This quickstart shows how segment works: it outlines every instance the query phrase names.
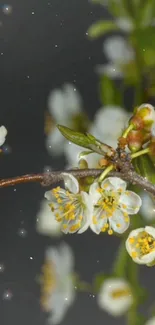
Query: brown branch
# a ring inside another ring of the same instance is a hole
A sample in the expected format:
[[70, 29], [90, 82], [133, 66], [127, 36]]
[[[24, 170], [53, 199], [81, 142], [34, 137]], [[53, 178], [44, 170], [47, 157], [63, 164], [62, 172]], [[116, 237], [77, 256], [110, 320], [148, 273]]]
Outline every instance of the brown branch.
[[[53, 171], [53, 172], [42, 174], [35, 174], [25, 175], [13, 178], [0, 180], [0, 188], [17, 185], [20, 184], [24, 183], [37, 182], [41, 184], [43, 186], [49, 186], [53, 184], [57, 183], [63, 180], [63, 175], [61, 174], [65, 171]], [[108, 174], [108, 176], [119, 177], [124, 180], [135, 185], [137, 185], [143, 189], [144, 189], [155, 196], [155, 185], [154, 185], [144, 178], [136, 173], [135, 171], [131, 170], [130, 170], [123, 173], [124, 172], [115, 172], [115, 171]], [[83, 178], [88, 176], [92, 176], [96, 177], [100, 175], [101, 174], [103, 170], [99, 169], [74, 169], [72, 170], [66, 170], [65, 172], [69, 173], [76, 177]]]

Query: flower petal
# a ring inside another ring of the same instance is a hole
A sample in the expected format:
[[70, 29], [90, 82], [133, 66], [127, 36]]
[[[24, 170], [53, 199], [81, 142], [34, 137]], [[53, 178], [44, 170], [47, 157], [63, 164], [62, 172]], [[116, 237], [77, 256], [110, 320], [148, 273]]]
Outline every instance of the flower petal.
[[129, 214], [134, 214], [138, 213], [139, 210], [142, 204], [142, 200], [141, 200], [140, 196], [135, 193], [131, 191], [125, 191], [120, 197], [119, 202], [121, 206], [121, 210], [128, 213]]
[[154, 239], [155, 237], [155, 228], [150, 226], [146, 226], [145, 229], [146, 232], [150, 234]]
[[82, 191], [81, 194], [83, 201], [86, 207], [85, 208], [83, 214], [83, 222], [82, 222], [83, 224], [81, 228], [79, 229], [78, 234], [80, 234], [87, 230], [90, 225], [92, 219], [93, 211], [93, 203], [90, 196], [85, 192]]
[[64, 150], [64, 147], [65, 139], [57, 128], [55, 127], [49, 135], [47, 136], [45, 144], [46, 144], [46, 147], [49, 153], [49, 154], [57, 156], [63, 154]]
[[123, 212], [122, 211], [117, 209], [114, 213], [112, 217], [109, 218], [109, 223], [112, 229], [116, 232], [120, 234], [124, 233], [128, 228], [130, 223], [130, 220], [128, 216], [124, 216]]
[[110, 177], [106, 178], [101, 184], [101, 186], [104, 190], [104, 188], [109, 191], [109, 190], [118, 191], [120, 189], [124, 191], [126, 188], [126, 182], [121, 179], [117, 177]]
[[107, 223], [108, 218], [107, 217], [106, 212], [98, 208], [95, 208], [93, 214], [90, 226], [91, 230], [97, 234], [99, 234], [105, 226]]
[[100, 199], [101, 195], [98, 190], [100, 187], [99, 188], [99, 183], [97, 182], [93, 182], [90, 187], [89, 190], [89, 194], [91, 197], [91, 199], [94, 205], [96, 204], [99, 199]]
[[0, 128], [0, 146], [2, 146], [4, 144], [7, 133], [7, 128], [6, 130], [5, 126], [2, 125]]
[[65, 188], [69, 190], [72, 193], [77, 194], [79, 191], [79, 184], [77, 179], [72, 175], [68, 173], [62, 173], [65, 185]]

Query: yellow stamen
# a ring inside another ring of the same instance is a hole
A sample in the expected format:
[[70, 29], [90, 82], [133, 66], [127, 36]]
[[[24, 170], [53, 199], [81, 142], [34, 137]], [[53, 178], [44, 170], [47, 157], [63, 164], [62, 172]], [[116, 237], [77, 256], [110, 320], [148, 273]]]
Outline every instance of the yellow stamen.
[[56, 283], [55, 271], [54, 266], [51, 262], [45, 261], [45, 262], [42, 268], [42, 275], [40, 279], [41, 279], [40, 284], [41, 282], [41, 302], [42, 306], [45, 310], [49, 309], [47, 308], [48, 304], [48, 298], [50, 293], [54, 290]]
[[135, 238], [134, 237], [130, 237], [129, 239], [129, 243], [132, 244], [135, 242]]
[[117, 299], [125, 297], [131, 295], [131, 290], [128, 288], [124, 289], [126, 288], [122, 289], [118, 289], [114, 290], [113, 291], [111, 294], [114, 299]]
[[97, 220], [96, 216], [93, 216], [93, 224], [97, 224]]
[[131, 254], [132, 258], [136, 258], [138, 255], [139, 254], [135, 251], [134, 250]]
[[81, 226], [81, 222], [79, 222], [76, 224], [71, 226], [70, 229], [71, 232], [74, 231], [78, 230]]

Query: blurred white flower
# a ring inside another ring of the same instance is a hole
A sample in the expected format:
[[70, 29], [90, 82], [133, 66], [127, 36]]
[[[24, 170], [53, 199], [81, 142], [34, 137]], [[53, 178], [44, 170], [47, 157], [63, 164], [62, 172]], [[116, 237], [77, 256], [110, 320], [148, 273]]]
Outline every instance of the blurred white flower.
[[152, 318], [148, 320], [145, 324], [146, 325], [155, 325], [155, 317], [152, 317]]
[[65, 189], [58, 187], [51, 190], [45, 193], [45, 198], [50, 202], [49, 204], [54, 214], [57, 221], [61, 223], [61, 230], [65, 233], [74, 233], [76, 232], [81, 233], [87, 230], [90, 224], [93, 208], [93, 204], [90, 196], [84, 191], [80, 191], [79, 184], [76, 178], [70, 174], [63, 173], [63, 177], [65, 185]]
[[73, 282], [74, 260], [73, 254], [71, 249], [68, 245], [64, 243], [59, 246], [59, 248], [49, 247], [46, 252], [45, 262], [42, 269], [42, 275], [40, 280], [41, 284], [41, 304], [46, 312], [50, 313], [49, 320], [49, 324], [56, 325], [60, 323], [63, 319], [68, 309], [72, 304], [75, 298], [75, 291]]
[[155, 202], [154, 198], [149, 195], [145, 190], [141, 195], [142, 203], [141, 209], [140, 212], [145, 220], [151, 222], [151, 221], [155, 221]]
[[103, 44], [103, 50], [109, 60], [113, 63], [117, 65], [118, 64], [125, 64], [133, 60], [134, 58], [134, 52], [132, 48], [124, 38], [120, 36], [111, 36], [111, 37], [105, 40]]
[[[115, 79], [123, 77], [124, 73], [122, 69], [122, 65], [128, 64], [128, 63], [133, 61], [134, 59], [134, 52], [132, 48], [125, 39], [121, 36], [111, 36], [104, 41], [103, 46], [103, 50], [109, 61], [110, 59], [110, 63], [99, 66], [97, 66], [97, 70], [96, 71], [100, 74], [106, 75], [111, 78]], [[123, 31], [128, 31], [130, 27], [131, 29], [130, 22], [126, 21], [122, 18], [116, 21], [116, 22]]]
[[133, 23], [129, 18], [125, 17], [120, 17], [116, 19], [116, 24], [120, 29], [121, 30], [124, 32], [129, 33], [132, 31], [133, 31], [134, 27], [134, 24]]
[[[81, 97], [77, 90], [73, 85], [69, 84], [64, 84], [64, 85], [61, 91], [61, 89], [56, 89], [51, 92], [48, 98], [48, 108], [50, 113], [56, 124], [62, 124], [65, 126], [72, 128], [73, 124], [73, 119], [81, 112], [82, 106], [82, 102]], [[46, 146], [48, 151], [52, 154], [59, 155], [63, 153], [65, 139], [61, 134], [59, 130], [55, 127], [54, 127], [48, 135], [46, 141]]]
[[89, 131], [89, 133], [93, 134], [95, 137], [99, 139], [103, 142], [115, 148], [117, 147], [117, 140], [121, 135], [123, 131], [126, 126], [129, 119], [131, 115], [122, 108], [121, 107], [112, 105], [108, 105], [98, 110], [95, 116], [94, 121]]
[[[117, 146], [117, 139], [121, 136], [122, 132], [126, 126], [128, 121], [131, 116], [131, 114], [127, 112], [122, 108], [118, 106], [113, 106], [109, 105], [102, 108], [98, 110], [96, 114], [93, 122], [91, 126], [88, 131], [89, 133], [93, 135], [98, 139], [114, 148], [118, 147]], [[70, 142], [66, 142], [64, 146], [64, 150], [65, 154], [69, 167], [77, 167], [80, 158], [79, 156], [84, 149]], [[98, 167], [98, 162], [102, 156], [94, 153], [95, 154], [90, 154], [85, 156], [84, 158], [88, 163], [89, 168]]]
[[101, 185], [97, 182], [95, 182], [90, 186], [89, 193], [92, 198], [92, 201], [94, 205], [93, 217], [90, 227], [96, 234], [107, 231], [110, 235], [114, 231], [120, 234], [125, 232], [129, 226], [130, 222], [129, 215], [135, 214], [139, 211], [141, 204], [141, 198], [135, 193], [131, 191], [127, 191], [126, 188], [127, 185], [126, 182], [119, 178], [115, 177], [109, 177], [102, 181]]
[[115, 65], [116, 64], [109, 63], [107, 64], [101, 64], [96, 66], [95, 68], [95, 72], [99, 74], [100, 75], [105, 75], [113, 79], [119, 79], [123, 77], [123, 73], [120, 67]]
[[4, 143], [6, 138], [7, 132], [7, 128], [6, 130], [5, 126], [2, 125], [0, 128], [0, 145], [1, 147]]
[[43, 200], [41, 203], [40, 209], [37, 215], [37, 218], [36, 229], [38, 233], [49, 236], [59, 236], [62, 234], [61, 229], [61, 225], [55, 220], [55, 216], [48, 204], [47, 201], [48, 200]]
[[132, 257], [133, 261], [139, 264], [147, 264], [145, 265], [150, 266], [154, 265], [155, 261], [155, 228], [150, 226], [146, 226], [145, 228], [139, 228], [132, 231], [130, 233], [126, 241], [126, 248], [130, 256]]
[[121, 316], [127, 312], [131, 306], [133, 302], [133, 297], [130, 286], [127, 281], [121, 278], [110, 278], [106, 280], [105, 280], [103, 284], [100, 289], [100, 291], [98, 295], [98, 301], [99, 307], [107, 312], [111, 315], [116, 317], [117, 316]]
[[[69, 168], [76, 167], [78, 166], [78, 163], [80, 159], [80, 155], [84, 150], [85, 149], [81, 147], [70, 142], [66, 142], [64, 148], [65, 154], [68, 164]], [[98, 154], [93, 153], [88, 155], [87, 155], [81, 158], [83, 158], [87, 161], [89, 168], [93, 168], [98, 167], [98, 163], [99, 159], [101, 159], [102, 156]]]
[[111, 37], [105, 40], [103, 45], [103, 49], [108, 59], [112, 61], [113, 63], [124, 64], [129, 62], [133, 60], [134, 58], [134, 53], [133, 49], [132, 49], [124, 38], [120, 36], [111, 36]]

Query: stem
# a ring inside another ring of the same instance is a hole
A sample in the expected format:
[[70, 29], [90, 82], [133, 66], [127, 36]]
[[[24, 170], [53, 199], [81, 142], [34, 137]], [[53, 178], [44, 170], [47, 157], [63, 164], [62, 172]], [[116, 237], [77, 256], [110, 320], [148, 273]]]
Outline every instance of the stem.
[[139, 151], [135, 153], [131, 154], [131, 158], [133, 159], [142, 155], [149, 153], [150, 149], [149, 148], [145, 148], [145, 149]]
[[133, 124], [130, 124], [128, 127], [123, 133], [122, 137], [125, 138], [126, 138], [128, 134], [133, 128], [134, 127]]
[[[80, 178], [84, 178], [88, 176], [98, 177], [102, 173], [102, 169], [72, 169], [74, 170], [57, 171], [44, 174], [39, 174], [25, 175], [17, 177], [6, 179], [4, 179], [0, 180], [0, 188], [17, 185], [19, 184], [26, 183], [35, 182], [39, 183], [43, 186], [49, 186], [58, 182], [63, 181], [63, 173], [65, 172], [69, 173], [75, 177]], [[110, 172], [110, 176], [113, 177], [117, 177], [122, 179], [134, 185], [137, 185], [154, 195], [155, 195], [155, 185], [154, 185], [146, 179], [141, 176], [134, 171], [130, 170], [124, 172], [122, 171], [116, 172], [114, 171]]]
[[127, 249], [126, 251], [125, 245], [125, 241], [123, 238], [122, 240], [119, 247], [118, 251], [113, 267], [113, 271], [116, 276], [121, 277], [125, 277], [125, 267], [127, 262], [128, 256]]
[[108, 173], [114, 169], [114, 167], [115, 166], [111, 165], [109, 166], [104, 170], [100, 176], [98, 181], [101, 182], [105, 177]]

